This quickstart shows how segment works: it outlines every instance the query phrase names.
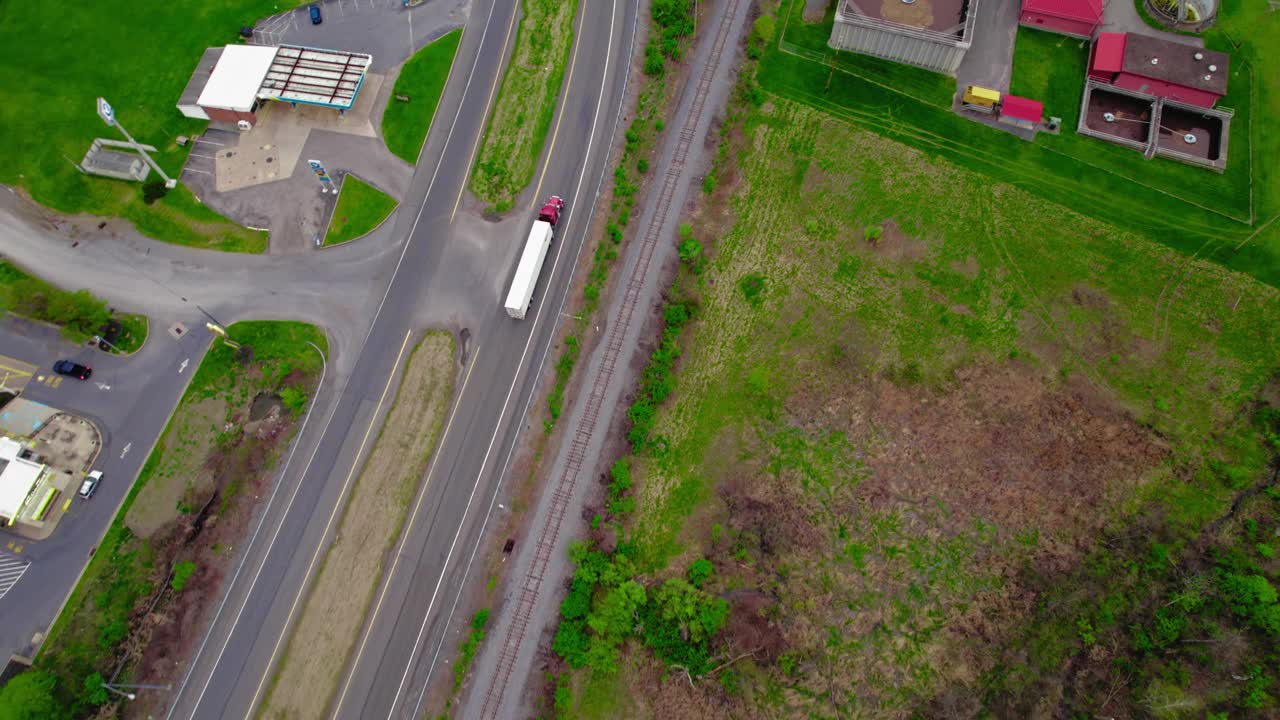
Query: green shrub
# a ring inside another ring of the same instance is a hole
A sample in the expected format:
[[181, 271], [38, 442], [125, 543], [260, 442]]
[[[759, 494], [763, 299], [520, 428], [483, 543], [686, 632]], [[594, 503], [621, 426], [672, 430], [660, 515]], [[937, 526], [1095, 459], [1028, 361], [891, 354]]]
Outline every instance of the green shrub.
[[307, 403], [307, 398], [306, 394], [302, 389], [290, 386], [282, 389], [280, 393], [281, 401], [285, 408], [295, 417], [299, 416], [305, 408]]
[[714, 572], [714, 567], [711, 561], [705, 558], [701, 558], [691, 563], [688, 573], [688, 578], [690, 582], [694, 587], [699, 588], [709, 579]]
[[174, 591], [179, 593], [183, 591], [190, 578], [196, 570], [196, 563], [193, 561], [182, 561], [177, 563], [174, 567], [171, 583], [171, 587]]
[[1219, 579], [1219, 589], [1228, 605], [1234, 613], [1246, 619], [1251, 624], [1270, 635], [1280, 635], [1280, 606], [1277, 602], [1277, 591], [1265, 577], [1256, 574], [1242, 575], [1223, 571]]
[[748, 303], [754, 307], [760, 306], [763, 301], [763, 293], [765, 289], [765, 277], [758, 273], [750, 273], [740, 278], [738, 285], [744, 297]]

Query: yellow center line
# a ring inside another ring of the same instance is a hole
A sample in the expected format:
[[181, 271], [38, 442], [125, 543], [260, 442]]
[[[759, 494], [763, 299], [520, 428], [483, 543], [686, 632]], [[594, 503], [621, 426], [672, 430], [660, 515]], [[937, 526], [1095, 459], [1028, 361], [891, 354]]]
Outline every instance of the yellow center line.
[[[410, 329], [406, 334], [381, 396], [369, 423], [337, 501], [334, 505], [321, 538], [327, 537], [339, 512], [344, 506], [344, 500], [360, 464], [361, 457], [378, 419], [380, 409], [385, 401], [412, 333]], [[323, 541], [317, 545], [286, 619], [281, 627], [277, 640], [251, 702], [247, 707], [246, 720], [252, 716], [275, 661], [276, 656], [292, 621], [315, 566], [325, 546]], [[299, 483], [305, 479], [300, 477]]]
[[[552, 137], [545, 156], [545, 160], [532, 198], [535, 208], [540, 201], [542, 184], [551, 160], [558, 135], [559, 128], [564, 115], [562, 104], [560, 113], [557, 117]], [[573, 46], [565, 89], [560, 98], [570, 97], [569, 91], [571, 87], [578, 52], [581, 42], [573, 42]], [[585, 14], [585, 3], [580, 6]]]
[[[477, 347], [456, 398], [455, 403], [445, 427], [436, 445], [436, 449], [425, 482], [411, 513], [409, 523], [401, 537], [407, 539], [411, 534], [419, 514], [419, 509], [427, 493], [440, 453], [448, 436], [472, 372], [477, 364], [479, 348]], [[363, 638], [353, 661], [334, 710], [333, 717], [338, 716], [351, 682], [360, 663], [370, 632], [375, 625], [388, 589], [395, 574], [403, 553], [397, 553], [377, 599]]]
[[[503, 78], [503, 73], [499, 72], [495, 76], [486, 102], [482, 120], [477, 131], [476, 139], [467, 164], [465, 173], [459, 188], [459, 192], [450, 217], [450, 225], [453, 221], [462, 197], [466, 189], [472, 167], [487, 123], [492, 102], [499, 82]], [[513, 10], [503, 45], [505, 56], [505, 48], [509, 45], [517, 14]], [[501, 68], [501, 57], [498, 64]]]
[[6, 370], [18, 373], [30, 375], [35, 371], [37, 366], [4, 356], [0, 356], [0, 369]]

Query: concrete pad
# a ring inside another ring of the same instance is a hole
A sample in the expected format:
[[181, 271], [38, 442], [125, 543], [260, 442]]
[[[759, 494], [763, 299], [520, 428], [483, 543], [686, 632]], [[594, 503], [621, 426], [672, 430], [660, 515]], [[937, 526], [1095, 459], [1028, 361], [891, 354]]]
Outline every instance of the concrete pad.
[[260, 136], [250, 139], [247, 132], [242, 139], [242, 144], [234, 148], [221, 148], [217, 154], [215, 164], [215, 187], [218, 192], [225, 192], [276, 180], [281, 178], [280, 150], [274, 143], [268, 142], [254, 145], [253, 140], [269, 140], [269, 136]]

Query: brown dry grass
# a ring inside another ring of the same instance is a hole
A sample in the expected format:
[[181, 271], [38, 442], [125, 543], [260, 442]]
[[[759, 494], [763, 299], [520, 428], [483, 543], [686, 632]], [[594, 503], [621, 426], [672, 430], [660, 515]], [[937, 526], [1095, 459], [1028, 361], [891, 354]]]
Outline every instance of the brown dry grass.
[[380, 579], [384, 557], [397, 538], [411, 500], [434, 449], [453, 390], [455, 374], [453, 338], [446, 332], [432, 332], [415, 348], [408, 361], [391, 410], [355, 486], [316, 581], [309, 594], [259, 716], [270, 718], [320, 718], [331, 701]]
[[135, 501], [126, 514], [125, 523], [134, 534], [143, 538], [147, 538], [180, 516], [178, 505], [188, 496], [193, 484], [202, 474], [202, 468], [216, 441], [217, 432], [222, 429], [216, 426], [227, 418], [228, 404], [223, 395], [204, 399], [179, 409], [158, 447], [168, 448], [175, 451], [162, 453], [160, 464], [141, 488]]

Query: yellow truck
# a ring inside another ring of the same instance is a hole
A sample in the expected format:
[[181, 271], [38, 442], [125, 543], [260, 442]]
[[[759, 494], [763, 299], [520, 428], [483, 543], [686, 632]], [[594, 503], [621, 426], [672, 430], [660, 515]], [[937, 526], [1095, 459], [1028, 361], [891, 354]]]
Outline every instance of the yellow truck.
[[980, 112], [991, 113], [997, 109], [1001, 100], [1001, 93], [997, 90], [969, 84], [965, 89], [962, 99], [962, 105], [969, 109]]

